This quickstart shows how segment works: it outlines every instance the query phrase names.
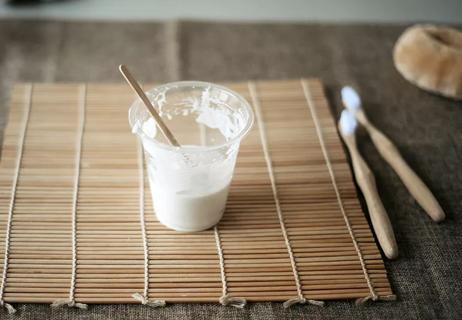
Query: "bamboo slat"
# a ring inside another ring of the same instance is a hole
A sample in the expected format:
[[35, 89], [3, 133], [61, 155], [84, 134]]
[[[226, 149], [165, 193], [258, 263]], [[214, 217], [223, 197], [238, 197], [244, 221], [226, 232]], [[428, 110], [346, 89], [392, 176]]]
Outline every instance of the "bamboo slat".
[[[366, 271], [374, 291], [379, 297], [392, 295], [384, 264], [358, 200], [351, 173], [320, 80], [258, 81], [254, 82], [281, 212], [294, 257], [303, 295], [308, 299], [325, 300], [367, 297], [371, 291], [365, 278]], [[3, 271], [8, 214], [25, 112], [30, 108], [10, 227], [9, 250], [4, 295], [5, 302], [29, 302], [50, 303], [68, 296], [72, 265], [72, 215], [75, 163], [81, 84], [17, 84], [12, 93], [9, 121], [4, 136], [0, 169], [0, 271]], [[144, 256], [139, 214], [137, 139], [130, 132], [126, 112], [134, 97], [129, 88], [121, 84], [87, 84], [85, 100], [86, 119], [82, 142], [76, 224], [77, 252], [75, 299], [83, 303], [136, 303], [131, 294], [143, 291], [144, 275]], [[223, 253], [228, 293], [252, 301], [284, 301], [296, 296], [297, 289], [286, 243], [282, 233], [258, 121], [242, 143], [225, 215], [218, 227]], [[155, 219], [147, 179], [145, 183], [145, 215], [149, 252], [149, 298], [177, 302], [217, 302], [221, 296], [222, 286], [219, 258], [213, 230], [194, 233], [178, 233], [167, 229]], [[314, 108], [342, 204], [364, 262], [363, 266], [341, 211], [307, 98], [303, 89], [303, 82], [308, 90]], [[224, 84], [252, 101], [248, 83], [241, 82]]]

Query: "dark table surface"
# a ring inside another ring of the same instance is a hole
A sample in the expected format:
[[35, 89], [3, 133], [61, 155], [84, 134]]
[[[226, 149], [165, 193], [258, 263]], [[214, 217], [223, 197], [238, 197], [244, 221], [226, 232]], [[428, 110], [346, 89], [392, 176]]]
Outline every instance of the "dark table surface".
[[400, 257], [395, 261], [385, 261], [392, 287], [399, 300], [395, 302], [374, 302], [358, 308], [350, 301], [331, 301], [323, 308], [310, 305], [298, 306], [285, 310], [280, 303], [254, 303], [241, 310], [216, 304], [174, 304], [162, 309], [152, 309], [138, 305], [91, 305], [88, 311], [64, 308], [52, 310], [48, 305], [17, 304], [18, 314], [11, 316], [0, 310], [0, 319], [207, 319], [214, 318], [285, 319], [462, 319], [462, 102], [457, 102], [421, 91], [404, 80], [394, 68], [391, 54], [394, 43], [406, 26], [396, 25], [254, 24], [183, 22], [151, 23], [100, 23], [0, 20], [0, 125], [5, 125], [9, 90], [15, 81], [60, 82], [122, 82], [116, 66], [122, 62], [128, 64], [142, 81], [159, 82], [189, 79], [212, 81], [317, 77], [324, 81], [334, 116], [338, 116], [341, 109], [338, 92], [341, 86], [349, 84], [358, 88], [364, 101], [364, 108], [372, 121], [394, 141], [410, 164], [435, 193], [447, 215], [446, 222], [434, 224], [416, 204], [396, 175], [380, 157], [365, 133], [359, 135], [360, 149], [376, 176], [381, 196], [391, 218], [399, 245]]

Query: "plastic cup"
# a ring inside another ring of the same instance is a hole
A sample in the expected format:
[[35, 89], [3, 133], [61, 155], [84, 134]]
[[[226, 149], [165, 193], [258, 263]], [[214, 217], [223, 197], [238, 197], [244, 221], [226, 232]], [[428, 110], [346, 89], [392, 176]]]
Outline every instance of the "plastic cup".
[[222, 86], [204, 82], [187, 81], [163, 84], [150, 90], [146, 94], [164, 121], [181, 145], [181, 147], [170, 146], [156, 126], [154, 120], [140, 100], [134, 102], [129, 111], [129, 122], [133, 131], [141, 140], [145, 153], [146, 163], [155, 214], [160, 222], [171, 229], [190, 232], [208, 229], [219, 222], [225, 209], [229, 186], [232, 178], [241, 140], [251, 128], [254, 118], [251, 106], [244, 98], [235, 92]]

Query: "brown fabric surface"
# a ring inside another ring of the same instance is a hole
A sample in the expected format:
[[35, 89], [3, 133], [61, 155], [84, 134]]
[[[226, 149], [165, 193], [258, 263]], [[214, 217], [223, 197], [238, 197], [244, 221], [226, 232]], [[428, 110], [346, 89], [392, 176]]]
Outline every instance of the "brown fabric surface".
[[[235, 24], [184, 22], [176, 23], [96, 23], [29, 21], [0, 21], [0, 104], [6, 106], [9, 89], [14, 81], [121, 81], [116, 67], [121, 61], [131, 66], [134, 72], [142, 81], [168, 81], [180, 79], [197, 79], [209, 81], [319, 77], [325, 82], [333, 113], [337, 117], [341, 109], [338, 92], [341, 85], [352, 84], [360, 90], [366, 111], [372, 121], [394, 141], [410, 164], [431, 188], [447, 213], [447, 220], [440, 224], [433, 223], [416, 204], [395, 174], [380, 157], [367, 136], [362, 132], [358, 138], [361, 151], [375, 173], [381, 196], [393, 223], [400, 250], [400, 259], [386, 264], [393, 289], [398, 296], [397, 302], [377, 302], [358, 308], [350, 301], [331, 301], [323, 308], [307, 305], [284, 310], [281, 303], [254, 303], [241, 310], [214, 304], [173, 304], [163, 309], [153, 309], [137, 305], [94, 305], [87, 311], [68, 309], [52, 310], [48, 305], [16, 304], [18, 311], [11, 319], [230, 319], [460, 319], [462, 315], [462, 196], [462, 103], [446, 99], [421, 91], [404, 80], [392, 66], [391, 48], [405, 26], [379, 25], [263, 24]], [[3, 106], [0, 113], [0, 123], [4, 125], [6, 110]], [[7, 318], [6, 312], [0, 311], [0, 319]]]

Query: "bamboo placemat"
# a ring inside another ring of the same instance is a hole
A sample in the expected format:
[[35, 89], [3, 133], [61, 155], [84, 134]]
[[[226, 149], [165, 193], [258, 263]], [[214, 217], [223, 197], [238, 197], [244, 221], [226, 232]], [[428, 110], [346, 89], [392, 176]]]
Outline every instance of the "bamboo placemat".
[[[182, 302], [220, 302], [240, 305], [241, 301], [289, 301], [288, 305], [307, 301], [316, 304], [321, 300], [356, 298], [376, 299], [393, 297], [381, 256], [360, 206], [351, 175], [320, 80], [303, 80], [243, 82], [224, 84], [240, 93], [254, 105], [257, 121], [242, 144], [225, 214], [217, 228], [197, 233], [178, 233], [161, 226], [154, 216], [147, 179], [139, 179], [141, 172], [139, 146], [128, 125], [127, 110], [134, 97], [126, 85], [90, 84], [19, 84], [12, 91], [10, 116], [4, 138], [0, 176], [0, 259], [2, 272], [0, 302], [34, 302], [51, 303], [60, 299], [67, 303], [137, 303], [132, 295], [139, 292], [138, 299], [145, 303]], [[143, 221], [146, 227], [146, 243], [142, 231]]]

